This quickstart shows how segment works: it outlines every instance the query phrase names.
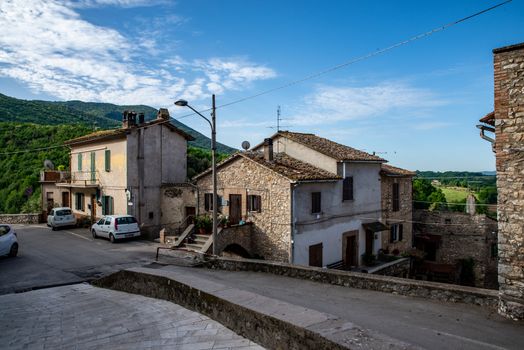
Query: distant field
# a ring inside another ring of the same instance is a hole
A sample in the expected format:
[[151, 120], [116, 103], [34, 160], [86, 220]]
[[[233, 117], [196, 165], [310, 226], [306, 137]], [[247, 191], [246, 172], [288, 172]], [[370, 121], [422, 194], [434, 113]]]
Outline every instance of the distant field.
[[442, 186], [440, 188], [444, 194], [446, 198], [447, 202], [458, 202], [463, 200], [467, 198], [468, 194], [472, 193], [472, 192], [465, 188], [457, 187], [446, 187]]

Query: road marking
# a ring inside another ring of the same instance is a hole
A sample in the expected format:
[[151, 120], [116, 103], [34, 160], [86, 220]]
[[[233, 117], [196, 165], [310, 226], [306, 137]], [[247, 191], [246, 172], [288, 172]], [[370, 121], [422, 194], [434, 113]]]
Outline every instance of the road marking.
[[507, 348], [501, 347], [488, 343], [461, 336], [441, 331], [439, 331], [432, 329], [421, 327], [420, 328], [434, 332], [440, 335], [443, 335], [458, 339], [464, 341], [473, 343], [479, 345], [494, 349], [501, 350], [507, 350]]
[[86, 237], [73, 232], [71, 231], [65, 230], [62, 232], [66, 232], [78, 237], [89, 241], [93, 241], [93, 240]]

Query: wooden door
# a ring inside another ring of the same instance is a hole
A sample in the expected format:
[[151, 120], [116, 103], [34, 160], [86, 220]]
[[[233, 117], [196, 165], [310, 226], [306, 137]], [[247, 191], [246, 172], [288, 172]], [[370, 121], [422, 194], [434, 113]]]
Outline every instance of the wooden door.
[[347, 236], [346, 239], [345, 261], [346, 267], [353, 267], [358, 266], [357, 254], [356, 236], [352, 235], [354, 236]]
[[309, 246], [309, 266], [323, 267], [323, 243], [313, 245]]
[[237, 224], [240, 222], [242, 215], [242, 205], [241, 207], [242, 201], [242, 195], [236, 194], [230, 194], [229, 197], [230, 204], [229, 211], [229, 220], [230, 224]]
[[70, 207], [69, 194], [69, 192], [62, 192], [62, 206], [65, 207]]
[[186, 206], [185, 209], [185, 218], [191, 217], [187, 220], [187, 225], [191, 224], [194, 222], [194, 218], [196, 214], [196, 208], [191, 206]]

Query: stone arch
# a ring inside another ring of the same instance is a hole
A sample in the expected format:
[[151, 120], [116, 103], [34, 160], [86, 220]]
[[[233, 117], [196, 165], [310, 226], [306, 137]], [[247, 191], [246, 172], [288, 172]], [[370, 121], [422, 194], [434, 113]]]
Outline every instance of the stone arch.
[[237, 243], [233, 243], [228, 245], [222, 250], [222, 255], [226, 255], [230, 254], [242, 257], [243, 258], [251, 258], [251, 255], [248, 250], [241, 246], [241, 245]]

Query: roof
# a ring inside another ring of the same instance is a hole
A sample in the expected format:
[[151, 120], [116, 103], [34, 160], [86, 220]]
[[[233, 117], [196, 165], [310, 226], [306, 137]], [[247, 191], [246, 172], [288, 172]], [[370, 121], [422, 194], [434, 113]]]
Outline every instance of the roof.
[[[382, 158], [368, 153], [345, 145], [340, 144], [325, 138], [309, 133], [301, 133], [286, 131], [279, 131], [271, 137], [272, 139], [278, 136], [284, 137], [308, 147], [318, 152], [333, 158], [339, 161], [362, 161], [385, 162], [387, 161]], [[262, 143], [253, 148], [257, 148], [263, 145]]]
[[121, 137], [125, 137], [127, 132], [134, 129], [147, 127], [152, 126], [159, 124], [163, 124], [171, 130], [178, 133], [182, 136], [189, 141], [195, 140], [192, 136], [178, 128], [169, 122], [166, 122], [165, 119], [156, 119], [151, 121], [141, 124], [135, 127], [114, 129], [108, 130], [102, 130], [91, 133], [80, 137], [65, 141], [64, 144], [69, 145], [81, 143], [91, 142], [117, 138]]
[[522, 49], [524, 49], [524, 42], [516, 44], [493, 49], [493, 53], [496, 54], [511, 51]]
[[479, 122], [487, 124], [494, 126], [495, 124], [495, 114], [493, 110], [492, 112], [491, 112], [487, 114], [479, 120]]
[[397, 167], [385, 164], [381, 164], [381, 173], [385, 175], [396, 176], [415, 176], [417, 172], [415, 172]]
[[[265, 167], [276, 173], [285, 177], [290, 180], [299, 182], [304, 181], [315, 181], [338, 180], [342, 177], [291, 157], [284, 153], [274, 154], [274, 161], [269, 161], [265, 160], [263, 152], [249, 151], [246, 152], [238, 152], [223, 161], [217, 165], [217, 169], [226, 164], [241, 158], [247, 159], [255, 162], [260, 165]], [[212, 169], [208, 169], [194, 178], [197, 179], [202, 177], [210, 173]]]

